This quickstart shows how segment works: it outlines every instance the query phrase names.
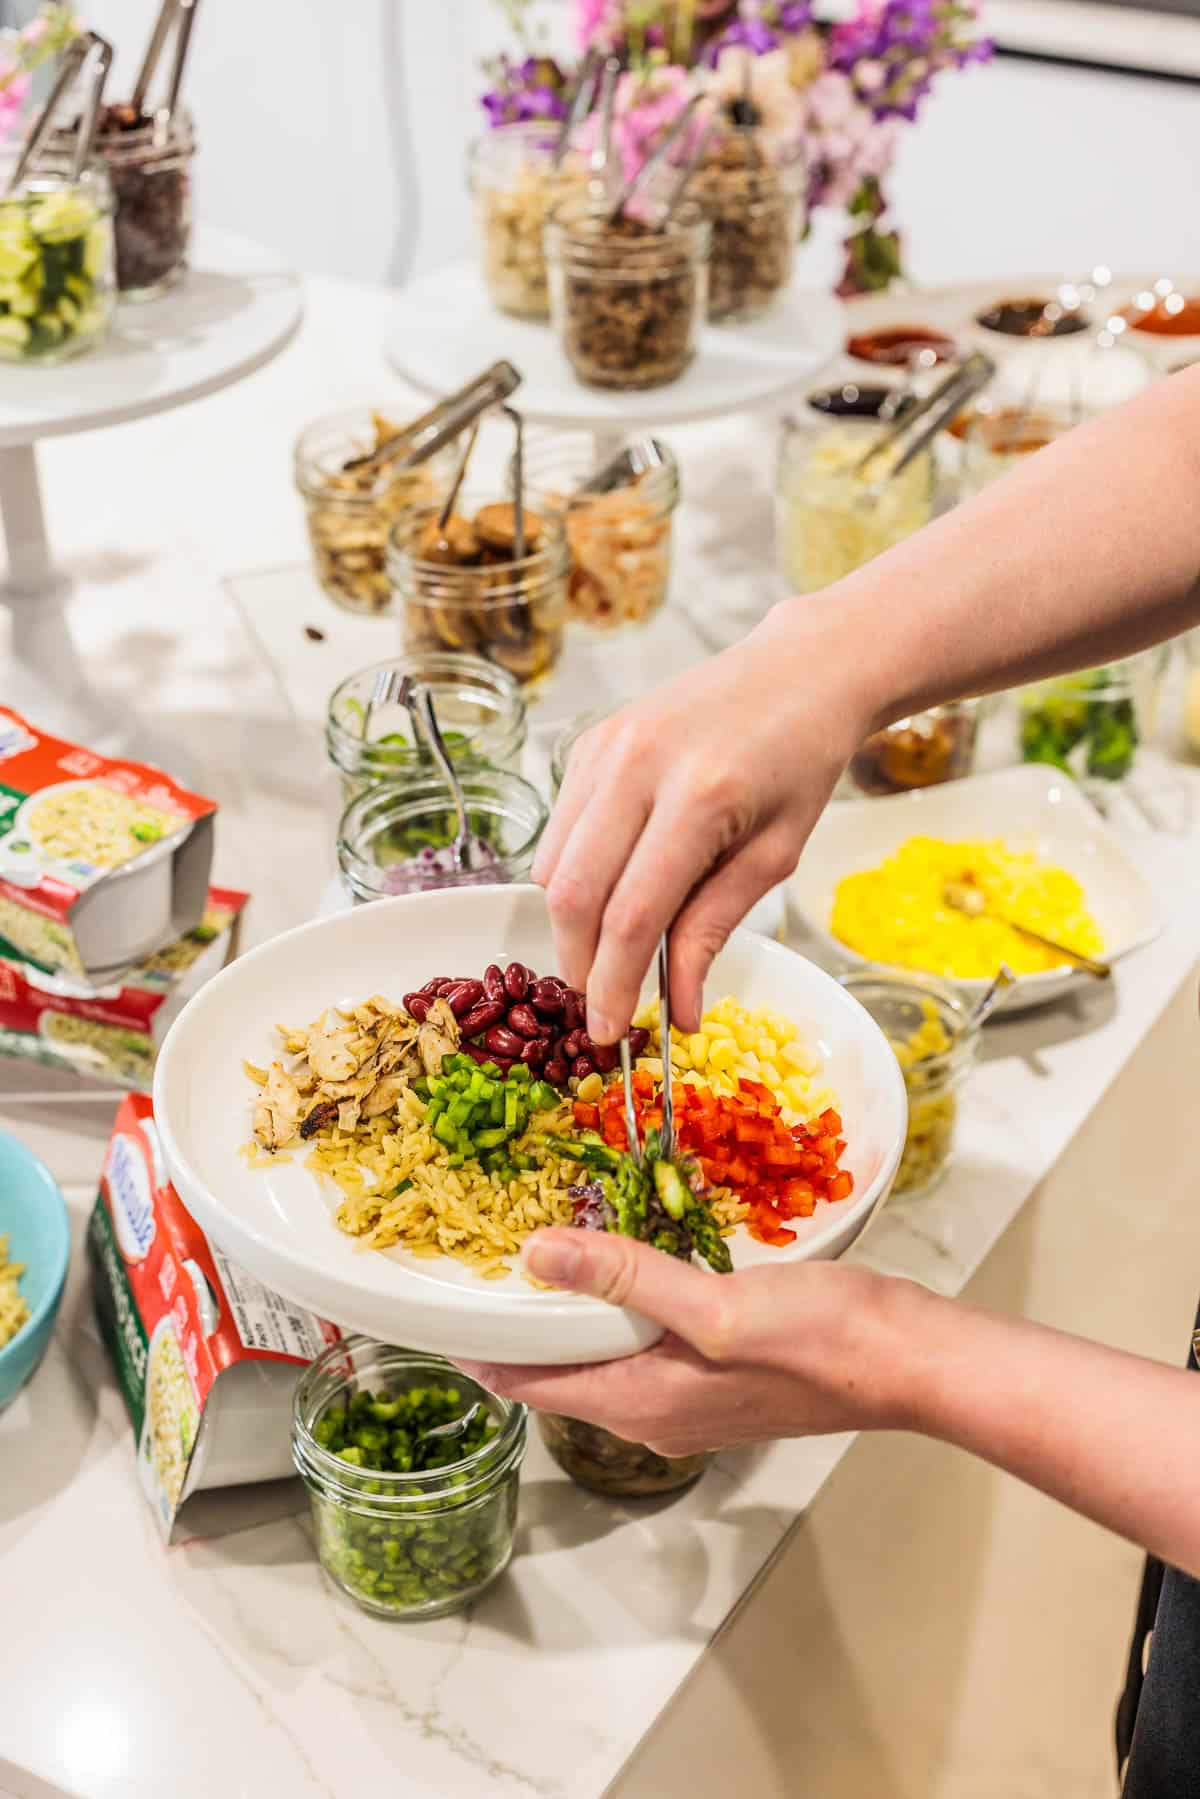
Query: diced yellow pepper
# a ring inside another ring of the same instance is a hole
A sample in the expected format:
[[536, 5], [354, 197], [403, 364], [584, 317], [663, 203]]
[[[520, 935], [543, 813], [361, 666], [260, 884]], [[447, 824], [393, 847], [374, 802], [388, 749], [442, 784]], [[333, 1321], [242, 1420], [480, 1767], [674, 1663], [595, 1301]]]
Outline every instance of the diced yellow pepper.
[[712, 1043], [708, 1059], [710, 1067], [719, 1072], [730, 1070], [737, 1057], [737, 1044], [731, 1038], [720, 1038]]
[[694, 1033], [688, 1038], [687, 1046], [692, 1066], [697, 1069], [703, 1069], [709, 1053], [709, 1040], [703, 1031]]

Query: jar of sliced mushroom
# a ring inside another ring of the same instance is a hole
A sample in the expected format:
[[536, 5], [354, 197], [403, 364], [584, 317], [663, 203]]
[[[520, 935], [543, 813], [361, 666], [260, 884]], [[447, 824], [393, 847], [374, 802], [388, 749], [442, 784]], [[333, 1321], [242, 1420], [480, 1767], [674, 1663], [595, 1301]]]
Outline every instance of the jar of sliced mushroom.
[[469, 156], [469, 184], [474, 199], [484, 281], [493, 304], [500, 310], [520, 317], [546, 319], [550, 312], [543, 230], [556, 202], [587, 179], [577, 157], [555, 162], [558, 128], [544, 123], [520, 123], [489, 131], [472, 145]]
[[439, 649], [472, 653], [500, 665], [526, 687], [543, 679], [555, 665], [562, 651], [570, 560], [563, 514], [527, 505], [523, 508], [523, 543], [519, 543], [517, 511], [511, 501], [482, 490], [459, 495], [456, 509], [442, 526], [436, 506], [427, 506], [402, 519], [393, 530], [388, 557], [388, 572], [403, 620], [404, 648], [410, 652]]
[[405, 469], [393, 464], [377, 469], [365, 466], [372, 455], [402, 428], [377, 411], [363, 409], [319, 419], [302, 433], [294, 452], [295, 481], [304, 500], [317, 577], [325, 592], [338, 604], [355, 613], [378, 614], [388, 610], [393, 595], [386, 571], [388, 537], [397, 522], [414, 509], [427, 508], [450, 483], [458, 452], [451, 444], [414, 469]]
[[595, 449], [589, 433], [532, 433], [526, 445], [524, 464], [530, 506], [564, 513], [571, 563], [567, 597], [567, 618], [595, 630], [609, 632], [626, 626], [647, 624], [667, 600], [670, 578], [673, 516], [680, 499], [679, 463], [666, 445], [657, 445], [663, 457], [661, 464], [604, 493], [584, 494], [577, 491], [594, 471]]

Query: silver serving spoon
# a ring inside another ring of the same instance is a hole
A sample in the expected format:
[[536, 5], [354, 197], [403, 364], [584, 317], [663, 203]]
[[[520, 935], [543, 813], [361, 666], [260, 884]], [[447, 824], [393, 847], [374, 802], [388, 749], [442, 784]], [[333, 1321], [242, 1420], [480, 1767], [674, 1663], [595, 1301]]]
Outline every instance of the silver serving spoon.
[[378, 673], [364, 724], [364, 737], [369, 724], [370, 711], [375, 705], [396, 703], [403, 706], [408, 714], [415, 743], [426, 742], [450, 790], [458, 820], [458, 827], [452, 846], [456, 868], [464, 872], [470, 869], [470, 848], [473, 840], [466, 803], [458, 777], [441, 734], [430, 689], [407, 675], [400, 679], [395, 668], [383, 668]]
[[459, 1419], [449, 1421], [445, 1424], [430, 1428], [422, 1432], [422, 1441], [455, 1438], [464, 1434], [470, 1425], [483, 1409], [483, 1402], [477, 1400]]
[[662, 1159], [670, 1160], [674, 1153], [674, 1133], [671, 1052], [671, 1011], [669, 981], [669, 946], [668, 937], [665, 932], [660, 939], [658, 955], [659, 1018], [663, 1066], [661, 1148]]
[[1007, 925], [1018, 934], [1063, 957], [1065, 961], [1100, 980], [1109, 979], [1113, 970], [1108, 962], [1090, 957], [992, 910], [989, 906], [985, 894], [977, 887], [969, 883], [949, 881], [943, 886], [943, 899], [948, 906], [973, 918], [990, 917]]

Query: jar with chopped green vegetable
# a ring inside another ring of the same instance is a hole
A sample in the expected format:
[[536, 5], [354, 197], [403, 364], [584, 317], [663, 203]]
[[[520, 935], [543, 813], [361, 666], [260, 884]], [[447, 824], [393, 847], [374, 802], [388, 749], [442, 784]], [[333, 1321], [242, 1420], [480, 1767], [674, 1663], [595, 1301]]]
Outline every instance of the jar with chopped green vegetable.
[[931, 1190], [946, 1170], [952, 1156], [958, 1120], [958, 1092], [979, 1057], [982, 1030], [970, 1021], [968, 1006], [951, 986], [930, 976], [846, 975], [841, 983], [875, 1019], [893, 1047], [903, 1074], [908, 1097], [909, 1115], [905, 1146], [893, 1190], [894, 1197], [913, 1197]]
[[526, 737], [526, 707], [516, 680], [501, 667], [472, 655], [429, 652], [400, 657], [363, 669], [339, 684], [330, 697], [326, 723], [326, 746], [330, 761], [340, 774], [346, 804], [367, 787], [380, 782], [428, 778], [436, 769], [426, 745], [414, 744], [410, 716], [399, 701], [377, 702], [372, 698], [381, 675], [394, 674], [396, 689], [405, 675], [431, 689], [445, 745], [455, 763], [482, 765], [517, 772]]
[[1132, 771], [1140, 746], [1153, 736], [1157, 726], [1159, 701], [1170, 649], [1162, 646], [1129, 659], [1022, 689], [1018, 702], [1018, 747], [1022, 761], [1053, 765], [1084, 784], [1120, 782]]
[[102, 170], [86, 170], [77, 182], [40, 174], [0, 200], [0, 357], [15, 362], [57, 362], [95, 346], [108, 331], [115, 304], [113, 205], [110, 186]]
[[295, 1464], [309, 1492], [320, 1563], [332, 1580], [365, 1610], [390, 1619], [422, 1619], [465, 1608], [504, 1571], [512, 1555], [520, 1467], [526, 1443], [526, 1409], [487, 1392], [442, 1358], [354, 1337], [333, 1344], [300, 1378], [294, 1399], [292, 1441]]

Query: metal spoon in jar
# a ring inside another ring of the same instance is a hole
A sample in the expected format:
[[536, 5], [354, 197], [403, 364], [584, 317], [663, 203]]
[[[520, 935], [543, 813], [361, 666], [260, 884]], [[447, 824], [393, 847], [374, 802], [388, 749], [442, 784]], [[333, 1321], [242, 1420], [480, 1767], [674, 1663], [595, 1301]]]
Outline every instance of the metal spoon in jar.
[[996, 1008], [1007, 989], [1015, 984], [1016, 978], [1006, 964], [1002, 964], [993, 980], [968, 1016], [966, 1023], [968, 1029], [979, 1028]]
[[[395, 703], [403, 706], [408, 713], [415, 743], [426, 742], [451, 792], [459, 826], [451, 846], [456, 867], [463, 872], [470, 868], [470, 850], [473, 839], [464, 795], [440, 731], [430, 689], [406, 675], [401, 679], [393, 667], [379, 670], [372, 695], [371, 706]], [[369, 709], [364, 724], [364, 737], [369, 723]]]
[[429, 1441], [456, 1438], [464, 1434], [483, 1409], [483, 1401], [475, 1401], [461, 1417], [438, 1426], [422, 1431], [421, 1436], [422, 1441]]
[[1111, 965], [1107, 962], [1090, 957], [992, 910], [983, 891], [972, 883], [948, 881], [943, 888], [943, 899], [948, 906], [973, 918], [988, 917], [1007, 926], [1015, 932], [1057, 955], [1097, 979], [1108, 979], [1112, 972]]

